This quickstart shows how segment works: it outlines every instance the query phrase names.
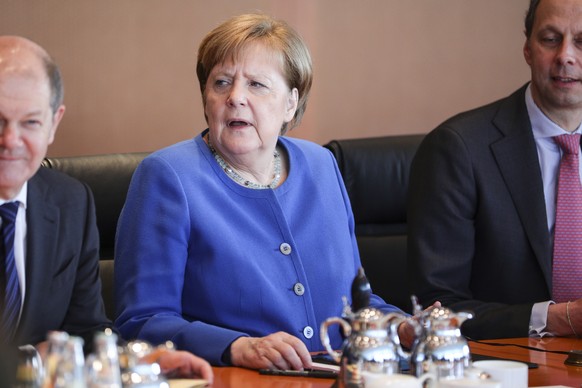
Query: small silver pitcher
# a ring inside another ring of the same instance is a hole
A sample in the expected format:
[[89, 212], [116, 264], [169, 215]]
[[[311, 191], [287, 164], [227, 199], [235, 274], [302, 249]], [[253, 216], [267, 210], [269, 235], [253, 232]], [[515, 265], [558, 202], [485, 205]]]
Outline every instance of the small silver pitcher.
[[[365, 307], [354, 313], [344, 314], [346, 319], [338, 317], [331, 317], [322, 323], [320, 333], [322, 343], [329, 354], [340, 366], [340, 372], [338, 380], [338, 387], [364, 387], [363, 371], [382, 374], [392, 374], [400, 372], [399, 360], [404, 356], [397, 334], [397, 327], [406, 317], [397, 313], [384, 314], [375, 308]], [[328, 328], [335, 324], [339, 324], [346, 339], [341, 352], [336, 351], [331, 348], [328, 332]]]
[[414, 375], [419, 376], [425, 373], [431, 373], [435, 375], [437, 380], [455, 378], [462, 378], [466, 369], [470, 367], [470, 350], [467, 342], [461, 333], [460, 326], [465, 320], [473, 318], [473, 314], [466, 312], [460, 312], [456, 313], [446, 307], [434, 307], [421, 312], [419, 307], [415, 306], [422, 330], [421, 334], [413, 346], [410, 359], [411, 370]]

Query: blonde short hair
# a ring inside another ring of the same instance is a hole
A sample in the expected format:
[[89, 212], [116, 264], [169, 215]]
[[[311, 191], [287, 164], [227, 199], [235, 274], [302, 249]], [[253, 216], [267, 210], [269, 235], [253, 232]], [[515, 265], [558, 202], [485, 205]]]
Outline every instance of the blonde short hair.
[[199, 46], [197, 64], [197, 73], [204, 104], [206, 104], [205, 93], [206, 84], [210, 73], [215, 66], [228, 60], [234, 60], [241, 51], [249, 44], [259, 42], [281, 55], [284, 75], [290, 89], [297, 88], [299, 96], [297, 109], [293, 118], [289, 123], [285, 123], [281, 129], [282, 135], [299, 124], [305, 111], [313, 77], [311, 56], [305, 44], [299, 35], [286, 23], [262, 14], [244, 14], [229, 19], [208, 33]]

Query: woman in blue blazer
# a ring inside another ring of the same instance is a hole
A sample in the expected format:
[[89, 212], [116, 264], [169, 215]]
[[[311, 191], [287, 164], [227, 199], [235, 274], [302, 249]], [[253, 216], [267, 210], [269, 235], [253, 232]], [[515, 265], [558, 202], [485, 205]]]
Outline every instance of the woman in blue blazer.
[[[197, 69], [208, 128], [195, 137], [156, 152], [144, 160], [135, 172], [118, 226], [115, 267], [118, 318], [115, 324], [124, 336], [141, 338], [157, 343], [170, 339], [180, 348], [192, 351], [216, 365], [233, 365], [255, 368], [299, 369], [311, 366], [310, 351], [323, 350], [318, 333], [320, 325], [326, 318], [342, 315], [342, 296], [349, 296], [351, 283], [361, 265], [354, 233], [354, 221], [345, 187], [332, 154], [314, 143], [283, 136], [287, 131], [298, 124], [304, 112], [312, 81], [312, 68], [309, 52], [300, 37], [286, 24], [264, 15], [242, 15], [225, 22], [207, 35], [199, 48]], [[373, 295], [371, 304], [386, 311], [401, 311]], [[339, 349], [342, 342], [339, 333], [333, 333], [332, 345]]]

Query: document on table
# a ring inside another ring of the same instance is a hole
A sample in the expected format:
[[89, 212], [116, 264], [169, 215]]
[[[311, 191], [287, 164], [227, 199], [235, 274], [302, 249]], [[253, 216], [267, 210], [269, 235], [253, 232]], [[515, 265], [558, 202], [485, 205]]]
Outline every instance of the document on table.
[[325, 364], [327, 363], [312, 362], [312, 369], [316, 370], [329, 371], [339, 372], [340, 368], [340, 366], [339, 365]]
[[202, 379], [171, 379], [170, 378], [169, 383], [170, 388], [194, 388], [205, 387], [209, 384], [206, 380]]

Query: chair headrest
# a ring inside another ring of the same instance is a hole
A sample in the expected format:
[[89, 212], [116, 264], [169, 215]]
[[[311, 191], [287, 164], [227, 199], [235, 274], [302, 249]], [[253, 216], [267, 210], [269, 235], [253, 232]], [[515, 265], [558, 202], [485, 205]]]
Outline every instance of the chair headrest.
[[374, 229], [382, 234], [405, 234], [406, 220], [406, 204], [410, 166], [415, 153], [425, 135], [401, 135], [358, 139], [334, 140], [325, 145], [335, 156], [349, 195], [356, 222], [356, 228], [360, 228], [360, 233], [368, 225], [373, 225]]
[[116, 227], [118, 218], [125, 201], [131, 178], [137, 166], [149, 153], [145, 152], [142, 153], [122, 153], [86, 156], [66, 157], [46, 157], [41, 164], [45, 167], [60, 171], [87, 184], [93, 193], [97, 212], [97, 222], [100, 235], [102, 257], [113, 257], [113, 252]]

